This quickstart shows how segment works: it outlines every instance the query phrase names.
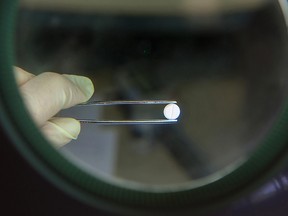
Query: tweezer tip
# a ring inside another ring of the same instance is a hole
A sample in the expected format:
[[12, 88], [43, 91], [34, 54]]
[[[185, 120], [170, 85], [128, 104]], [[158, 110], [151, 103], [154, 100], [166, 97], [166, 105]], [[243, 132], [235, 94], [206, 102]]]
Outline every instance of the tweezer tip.
[[[84, 119], [77, 119], [82, 123], [92, 123], [106, 125], [122, 125], [143, 124], [170, 124], [177, 123], [177, 119], [171, 119], [173, 120], [167, 119], [162, 119], [134, 120], [104, 120]], [[127, 100], [123, 100], [119, 101], [89, 101], [78, 105], [83, 106], [89, 106], [98, 105], [102, 106], [109, 105], [161, 105], [176, 104], [177, 102], [178, 101], [168, 100], [139, 100], [135, 101]]]

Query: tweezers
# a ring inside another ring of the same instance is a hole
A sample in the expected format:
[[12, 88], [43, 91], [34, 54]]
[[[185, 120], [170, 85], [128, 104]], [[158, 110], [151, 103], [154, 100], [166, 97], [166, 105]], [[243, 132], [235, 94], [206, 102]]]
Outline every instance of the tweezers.
[[[177, 119], [173, 120], [167, 119], [159, 119], [129, 120], [105, 120], [85, 119], [77, 119], [82, 123], [91, 123], [105, 125], [125, 125], [146, 124], [170, 124], [177, 123]], [[102, 106], [123, 105], [161, 105], [176, 104], [177, 102], [178, 101], [160, 100], [140, 100], [136, 101], [126, 100], [123, 100], [119, 101], [91, 101], [77, 105], [80, 106]]]

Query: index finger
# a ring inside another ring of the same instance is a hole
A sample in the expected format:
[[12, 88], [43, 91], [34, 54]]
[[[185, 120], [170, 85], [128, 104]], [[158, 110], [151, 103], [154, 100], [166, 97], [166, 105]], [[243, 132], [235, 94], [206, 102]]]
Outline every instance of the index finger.
[[20, 89], [26, 105], [31, 115], [37, 124], [41, 126], [48, 120], [55, 115], [62, 109], [67, 108], [86, 101], [93, 95], [94, 89], [92, 82], [89, 78], [81, 76], [69, 75], [63, 75], [55, 73], [50, 72], [46, 72], [34, 77], [24, 84]]

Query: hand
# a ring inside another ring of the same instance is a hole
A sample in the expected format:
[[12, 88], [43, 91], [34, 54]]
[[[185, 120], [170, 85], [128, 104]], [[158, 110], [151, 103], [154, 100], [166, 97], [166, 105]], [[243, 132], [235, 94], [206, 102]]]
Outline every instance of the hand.
[[17, 83], [19, 87], [21, 95], [22, 95], [27, 108], [35, 122], [48, 140], [57, 147], [61, 147], [73, 139], [77, 139], [80, 132], [80, 122], [72, 118], [66, 118], [54, 117], [60, 110], [71, 107], [77, 104], [85, 102], [90, 99], [94, 91], [94, 88], [91, 80], [87, 77], [72, 75], [61, 75], [56, 73], [48, 72], [43, 73], [37, 76], [36, 76], [21, 69], [16, 66], [14, 70]]

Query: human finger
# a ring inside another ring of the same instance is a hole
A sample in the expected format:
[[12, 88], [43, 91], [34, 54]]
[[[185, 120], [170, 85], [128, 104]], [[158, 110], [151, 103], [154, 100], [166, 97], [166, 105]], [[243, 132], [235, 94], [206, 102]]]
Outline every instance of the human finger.
[[18, 67], [14, 66], [14, 74], [16, 81], [16, 83], [20, 86], [24, 84], [30, 80], [34, 77], [36, 76]]
[[93, 83], [89, 78], [81, 76], [71, 75], [62, 75], [55, 73], [50, 72], [46, 72], [34, 77], [20, 87], [23, 98], [28, 109], [36, 123], [41, 126], [48, 120], [56, 114], [62, 109], [68, 108], [77, 104], [87, 101], [92, 95], [94, 91]]
[[66, 118], [54, 117], [47, 121], [41, 128], [41, 130], [43, 134], [53, 145], [57, 147], [61, 147], [68, 143], [72, 140], [76, 140], [80, 132], [81, 127], [80, 126], [80, 122], [72, 118]]

